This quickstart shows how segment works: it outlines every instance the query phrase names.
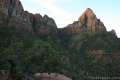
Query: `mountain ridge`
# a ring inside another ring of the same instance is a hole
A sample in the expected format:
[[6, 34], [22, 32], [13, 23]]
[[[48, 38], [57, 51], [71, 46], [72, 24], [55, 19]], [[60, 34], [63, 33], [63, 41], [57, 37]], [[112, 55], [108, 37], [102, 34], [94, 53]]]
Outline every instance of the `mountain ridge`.
[[6, 22], [8, 25], [15, 26], [17, 28], [21, 29], [21, 30], [33, 33], [42, 34], [44, 35], [51, 34], [54, 32], [56, 32], [57, 27], [55, 21], [51, 18], [46, 15], [43, 16], [43, 17], [39, 14], [34, 14], [30, 13], [27, 11], [25, 11], [22, 5], [20, 0], [0, 0], [0, 5], [1, 3], [0, 8], [0, 12], [4, 14], [5, 17], [3, 18], [1, 15], [1, 21], [0, 19], [1, 23], [2, 23]]
[[[2, 1], [2, 0], [0, 2], [1, 6], [0, 8], [0, 12], [4, 13], [6, 17], [3, 19], [2, 17], [0, 21], [1, 23], [3, 22], [1, 21], [6, 22], [2, 20], [9, 19], [9, 23], [7, 24], [12, 25], [13, 25], [22, 30], [25, 31], [41, 35], [50, 35], [57, 34], [57, 33], [59, 29], [56, 24], [54, 20], [55, 19], [53, 19], [46, 15], [42, 16], [39, 14], [38, 13], [34, 14], [30, 13], [27, 11], [25, 11], [21, 3], [21, 1], [17, 0], [6, 0]], [[97, 18], [93, 11], [91, 10], [93, 9], [87, 8], [83, 14], [79, 17], [78, 21], [73, 22], [73, 24], [69, 24], [69, 25], [63, 28], [62, 27], [62, 32], [68, 34], [72, 34], [84, 32], [102, 32], [106, 31], [106, 27], [104, 25], [100, 20], [101, 19], [97, 19]]]

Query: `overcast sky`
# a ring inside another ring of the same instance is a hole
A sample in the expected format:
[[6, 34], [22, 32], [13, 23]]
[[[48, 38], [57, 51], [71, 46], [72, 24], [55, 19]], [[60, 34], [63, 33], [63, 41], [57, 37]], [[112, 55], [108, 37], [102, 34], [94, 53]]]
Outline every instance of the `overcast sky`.
[[120, 37], [120, 0], [21, 0], [22, 3], [25, 10], [26, 10], [33, 13], [40, 13], [42, 15], [46, 14], [51, 17], [56, 21], [57, 26], [61, 28], [62, 27], [64, 27], [69, 24], [73, 22], [74, 21], [78, 20], [78, 19], [83, 12], [84, 12], [86, 8], [91, 8], [99, 19], [104, 23], [108, 31], [112, 29], [114, 29], [119, 37]]

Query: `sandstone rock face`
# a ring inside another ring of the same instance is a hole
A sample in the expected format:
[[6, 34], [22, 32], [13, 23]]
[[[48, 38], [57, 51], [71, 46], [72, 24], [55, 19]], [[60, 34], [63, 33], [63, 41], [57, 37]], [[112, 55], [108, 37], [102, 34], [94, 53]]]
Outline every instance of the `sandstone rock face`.
[[49, 73], [51, 74], [45, 73], [36, 73], [35, 76], [37, 80], [72, 80], [72, 79], [60, 74], [54, 73]]
[[15, 17], [23, 18], [24, 14], [24, 10], [22, 5], [20, 1], [18, 0], [0, 0], [0, 12], [5, 13], [3, 14], [10, 15], [8, 14], [12, 12], [12, 16], [17, 16]]
[[78, 20], [79, 21], [76, 21], [72, 24], [71, 24], [64, 28], [64, 31], [70, 34], [72, 33], [72, 34], [76, 33], [85, 32], [101, 32], [106, 31], [106, 29], [103, 23], [98, 19], [97, 18], [96, 16], [90, 8], [87, 8], [86, 10]]
[[39, 34], [45, 35], [49, 34], [53, 34], [57, 32], [57, 27], [55, 21], [51, 18], [46, 15], [45, 14], [42, 18], [40, 15], [36, 14], [35, 16], [34, 14], [34, 22], [33, 27], [34, 25], [34, 30]]
[[[51, 18], [46, 15], [43, 17], [39, 14], [34, 14], [27, 12], [29, 11], [24, 11], [23, 7], [20, 1], [18, 0], [0, 0], [0, 14], [2, 14], [5, 16], [0, 16], [0, 23], [2, 23], [6, 21], [8, 18], [9, 20], [9, 25], [13, 26], [11, 25], [13, 25], [19, 29], [23, 30], [24, 31], [35, 33], [40, 34], [44, 34], [49, 35], [47, 34], [52, 34], [56, 33], [57, 29], [57, 27], [55, 21]], [[2, 20], [5, 19], [4, 21]]]
[[[57, 33], [57, 26], [54, 20], [46, 15], [42, 17], [40, 14], [34, 14], [27, 12], [29, 11], [24, 11], [24, 9], [20, 1], [18, 0], [0, 0], [0, 14], [4, 16], [0, 16], [0, 24], [1, 24], [6, 21], [10, 22], [9, 23], [9, 25], [13, 26], [13, 25], [17, 28], [22, 30], [25, 31], [38, 34], [41, 35], [47, 35], [52, 34], [52, 35]], [[103, 23], [98, 19], [97, 18], [96, 16], [90, 8], [87, 8], [86, 10], [78, 20], [79, 21], [76, 21], [72, 24], [71, 24], [66, 27], [62, 29], [62, 33], [63, 32], [70, 34], [74, 34], [82, 32], [99, 32], [106, 31], [106, 29]]]

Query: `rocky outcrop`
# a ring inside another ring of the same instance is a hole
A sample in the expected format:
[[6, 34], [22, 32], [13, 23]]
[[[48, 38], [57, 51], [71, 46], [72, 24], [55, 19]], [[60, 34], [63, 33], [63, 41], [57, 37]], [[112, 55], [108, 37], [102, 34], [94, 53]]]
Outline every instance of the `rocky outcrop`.
[[[5, 25], [4, 21], [5, 22], [11, 26], [13, 26], [14, 24], [15, 27], [24, 31], [35, 33], [41, 35], [56, 34], [58, 29], [57, 28], [55, 21], [51, 18], [46, 15], [43, 16], [43, 17], [39, 14], [34, 14], [27, 12], [29, 11], [24, 11], [24, 9], [20, 1], [18, 0], [0, 0], [0, 15], [3, 15], [1, 16], [0, 17], [0, 23], [4, 23]], [[70, 24], [66, 27], [62, 29], [62, 33], [63, 32], [70, 34], [74, 34], [82, 32], [101, 32], [106, 31], [106, 29], [103, 23], [98, 19], [97, 18], [96, 16], [90, 8], [87, 8], [86, 10], [78, 20], [79, 21], [76, 21], [72, 24]]]
[[83, 32], [101, 32], [106, 31], [106, 29], [104, 25], [100, 20], [101, 19], [97, 19], [97, 18], [93, 11], [89, 8], [86, 9], [86, 10], [78, 20], [77, 22], [76, 20], [73, 24], [69, 24], [68, 26], [64, 28], [64, 31], [70, 34], [78, 33]]
[[33, 22], [32, 22], [34, 27], [33, 27], [35, 32], [37, 32], [37, 34], [47, 35], [48, 34], [53, 34], [57, 32], [57, 27], [55, 21], [51, 18], [46, 15], [45, 14], [42, 18], [42, 16], [38, 14], [35, 14], [33, 17]]
[[[0, 16], [0, 23], [2, 23], [6, 21], [6, 23], [12, 26], [14, 25], [15, 27], [24, 31], [35, 33], [41, 35], [45, 35], [52, 34], [52, 35], [57, 33], [57, 27], [55, 21], [51, 18], [46, 15], [42, 17], [40, 14], [34, 14], [27, 12], [29, 11], [24, 11], [24, 9], [20, 1], [18, 0], [0, 0], [0, 14], [4, 16]], [[62, 33], [63, 32], [70, 34], [74, 34], [82, 32], [99, 32], [106, 31], [106, 29], [103, 23], [98, 19], [97, 18], [96, 16], [90, 8], [87, 8], [86, 10], [78, 20], [79, 21], [76, 21], [72, 24], [70, 24], [66, 27], [62, 29]]]
[[54, 73], [49, 73], [51, 74], [45, 73], [36, 73], [35, 76], [37, 80], [72, 80], [72, 79], [60, 74]]
[[49, 34], [53, 34], [57, 32], [57, 27], [55, 21], [51, 18], [46, 15], [42, 17], [40, 14], [34, 14], [27, 12], [29, 11], [24, 11], [24, 9], [20, 1], [18, 0], [0, 0], [0, 14], [4, 15], [2, 16], [0, 16], [0, 23], [3, 24], [1, 23], [5, 22], [11, 26], [13, 26], [14, 24], [15, 27], [24, 31], [35, 33], [40, 34], [38, 35], [43, 34], [47, 35]]
[[[18, 79], [21, 80], [72, 80], [72, 79], [61, 74], [55, 73], [49, 73], [51, 74], [45, 73], [35, 73], [35, 75], [29, 75], [21, 74], [23, 75], [19, 78]], [[16, 79], [14, 79], [10, 76], [8, 75], [10, 75], [9, 72], [10, 71], [4, 70], [0, 70], [0, 80], [18, 80]]]

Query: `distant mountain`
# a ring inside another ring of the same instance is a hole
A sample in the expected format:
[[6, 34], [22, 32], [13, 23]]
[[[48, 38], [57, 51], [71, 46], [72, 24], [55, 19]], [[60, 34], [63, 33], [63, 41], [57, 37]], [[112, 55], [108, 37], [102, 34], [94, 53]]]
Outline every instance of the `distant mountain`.
[[71, 33], [75, 34], [73, 33], [87, 32], [102, 32], [106, 31], [106, 27], [104, 25], [100, 20], [100, 19], [97, 18], [93, 11], [89, 8], [86, 9], [86, 10], [78, 20], [78, 21], [73, 22], [75, 23], [69, 24], [66, 28], [65, 26], [64, 31], [70, 34], [70, 33], [73, 34]]
[[[20, 1], [18, 0], [11, 0], [5, 1], [6, 0], [2, 1], [1, 2], [0, 13], [3, 15], [0, 17], [0, 21], [1, 21], [0, 23], [6, 23], [5, 22], [9, 25], [13, 25], [20, 29], [24, 31], [40, 34], [45, 35], [52, 34], [56, 34], [57, 30], [57, 26], [54, 20], [46, 15], [43, 17], [39, 14], [34, 14], [27, 12], [29, 11], [24, 11], [24, 9]], [[97, 18], [93, 11], [89, 8], [86, 9], [86, 10], [78, 20], [79, 21], [76, 21], [72, 24], [70, 24], [64, 28], [62, 29], [67, 33], [72, 33], [89, 32], [101, 32], [106, 31], [106, 29], [104, 25], [100, 20], [101, 19], [97, 19]]]

